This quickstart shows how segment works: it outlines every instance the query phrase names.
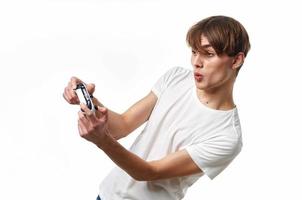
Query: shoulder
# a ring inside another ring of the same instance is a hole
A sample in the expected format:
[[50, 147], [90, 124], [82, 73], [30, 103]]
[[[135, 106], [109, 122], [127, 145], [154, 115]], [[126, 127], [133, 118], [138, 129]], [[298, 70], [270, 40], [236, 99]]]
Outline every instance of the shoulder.
[[192, 72], [192, 70], [182, 67], [178, 66], [177, 66], [170, 68], [166, 73], [176, 76], [174, 75], [187, 74], [188, 74]]
[[167, 84], [167, 86], [173, 85], [178, 83], [188, 78], [192, 74], [192, 70], [182, 67], [177, 66], [169, 69], [165, 74], [165, 81]]
[[157, 81], [153, 87], [152, 90], [159, 98], [163, 92], [164, 93], [168, 88], [170, 89], [175, 87], [179, 87], [179, 85], [184, 85], [182, 84], [189, 85], [190, 85], [190, 77], [192, 78], [193, 74], [192, 76], [193, 72], [189, 69], [183, 68], [184, 67], [180, 67], [176, 66], [178, 67], [173, 67], [167, 70]]

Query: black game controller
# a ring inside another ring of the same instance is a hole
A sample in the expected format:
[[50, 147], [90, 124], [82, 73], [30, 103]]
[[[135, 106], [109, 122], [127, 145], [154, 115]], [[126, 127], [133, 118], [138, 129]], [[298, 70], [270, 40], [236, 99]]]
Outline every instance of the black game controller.
[[87, 89], [85, 85], [86, 84], [80, 83], [78, 84], [77, 85], [76, 89], [74, 89], [80, 101], [80, 103], [82, 103], [86, 104], [86, 105], [91, 111], [95, 112], [95, 107], [92, 101], [92, 99], [93, 97], [89, 94]]

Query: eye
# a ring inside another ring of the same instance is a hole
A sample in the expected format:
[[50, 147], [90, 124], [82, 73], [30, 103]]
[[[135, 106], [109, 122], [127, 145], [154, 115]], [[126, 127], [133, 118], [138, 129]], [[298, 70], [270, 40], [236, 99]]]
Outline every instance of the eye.
[[195, 56], [197, 53], [197, 51], [193, 50], [192, 49], [192, 54]]
[[209, 57], [214, 57], [215, 55], [215, 53], [211, 52], [206, 52], [206, 55]]

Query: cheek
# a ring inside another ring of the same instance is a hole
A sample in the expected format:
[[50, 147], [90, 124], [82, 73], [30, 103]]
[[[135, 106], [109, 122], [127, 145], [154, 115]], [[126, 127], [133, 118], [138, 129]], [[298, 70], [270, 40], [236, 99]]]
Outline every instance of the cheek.
[[191, 65], [194, 66], [194, 57], [195, 56], [191, 55]]
[[205, 71], [207, 71], [207, 75], [208, 79], [207, 81], [211, 84], [212, 83], [214, 84], [218, 82], [222, 82], [223, 80], [227, 78], [229, 73], [228, 72], [227, 66], [224, 65], [220, 63], [212, 63], [207, 66], [209, 68]]
[[224, 77], [223, 73], [219, 72], [213, 72], [215, 73], [210, 73], [208, 76], [208, 80], [207, 78], [208, 84], [215, 84], [222, 81], [224, 78]]

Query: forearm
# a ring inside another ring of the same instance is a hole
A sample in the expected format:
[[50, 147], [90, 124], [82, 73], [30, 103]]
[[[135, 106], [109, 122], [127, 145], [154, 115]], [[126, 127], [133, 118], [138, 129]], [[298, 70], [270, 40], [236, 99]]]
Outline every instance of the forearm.
[[[124, 119], [123, 115], [120, 114], [113, 111], [108, 108], [108, 128], [111, 135], [117, 140], [129, 134], [128, 127], [125, 120]], [[103, 107], [105, 106], [96, 98], [93, 98], [94, 104]]]
[[128, 129], [125, 121], [122, 115], [115, 112], [107, 108], [108, 110], [108, 128], [111, 135], [117, 140], [123, 137], [124, 137], [129, 134], [128, 131]]
[[101, 143], [97, 146], [105, 152], [110, 158], [115, 163], [133, 178], [136, 180], [140, 181], [144, 181], [153, 180], [154, 177], [155, 179], [155, 172], [151, 165], [146, 161], [142, 159], [138, 156], [134, 154], [126, 149], [115, 140], [115, 139], [109, 136], [112, 134], [108, 134]]

